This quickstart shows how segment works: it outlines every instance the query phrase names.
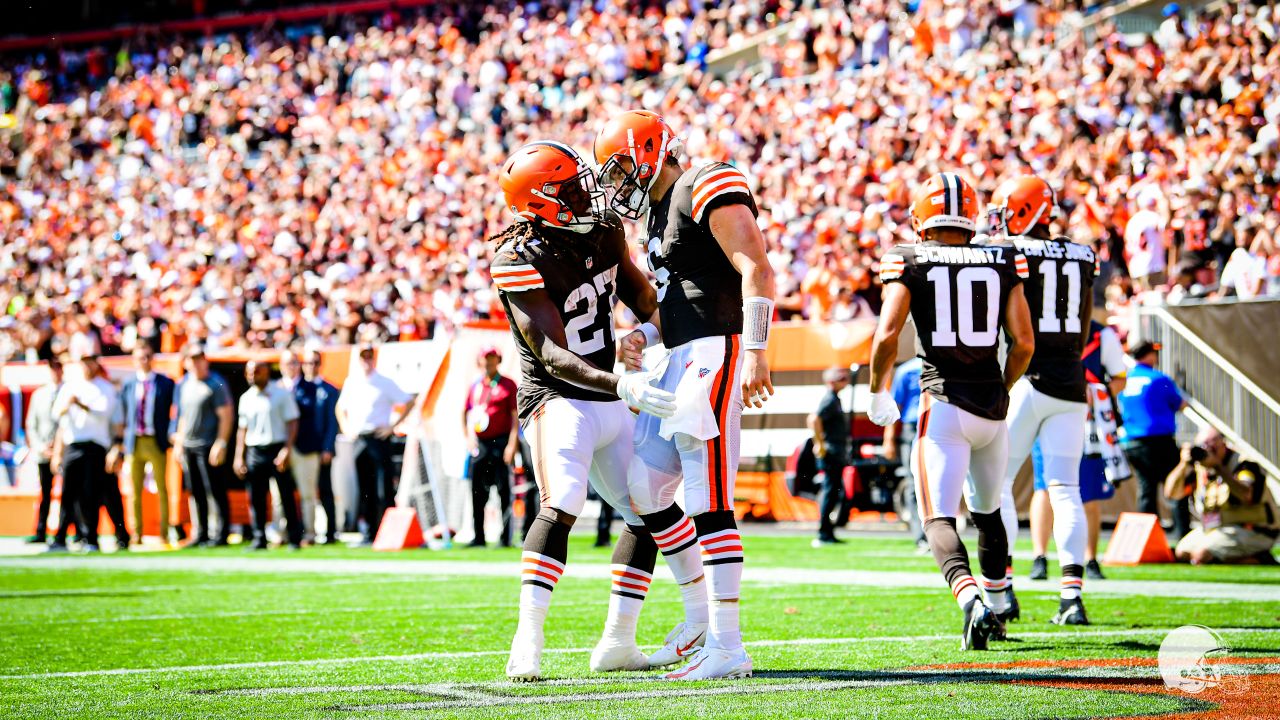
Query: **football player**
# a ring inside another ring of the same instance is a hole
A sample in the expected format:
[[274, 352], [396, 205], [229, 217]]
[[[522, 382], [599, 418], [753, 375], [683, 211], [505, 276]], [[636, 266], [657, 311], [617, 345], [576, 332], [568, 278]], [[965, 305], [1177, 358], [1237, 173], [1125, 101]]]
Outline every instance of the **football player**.
[[539, 678], [544, 623], [553, 591], [566, 565], [568, 532], [587, 501], [588, 482], [627, 522], [613, 554], [613, 587], [606, 630], [590, 661], [594, 671], [649, 669], [648, 659], [636, 648], [635, 623], [651, 581], [658, 546], [629, 505], [626, 475], [632, 459], [633, 407], [659, 417], [670, 416], [675, 406], [672, 394], [651, 386], [647, 375], [610, 373], [616, 354], [611, 304], [614, 293], [639, 315], [647, 317], [657, 308], [654, 291], [627, 251], [620, 219], [606, 211], [592, 172], [576, 152], [564, 144], [543, 141], [521, 147], [505, 163], [500, 174], [501, 190], [517, 221], [495, 238], [497, 248], [490, 268], [519, 350], [522, 378], [517, 397], [518, 410], [539, 482], [541, 509], [526, 536], [523, 549], [519, 621], [507, 667], [508, 676], [519, 681]]
[[[1088, 625], [1081, 596], [1088, 529], [1080, 486], [1080, 467], [1086, 432], [1086, 379], [1081, 355], [1089, 335], [1096, 262], [1091, 248], [1051, 234], [1050, 221], [1057, 211], [1054, 193], [1047, 182], [1036, 176], [1023, 176], [1006, 181], [997, 189], [987, 210], [993, 236], [1013, 243], [1029, 265], [1025, 293], [1033, 321], [1035, 350], [1025, 375], [1012, 387], [1007, 425], [1009, 429], [1009, 460], [1005, 475], [1001, 512], [1011, 548], [1018, 530], [1017, 512], [1013, 496], [1014, 480], [1038, 438], [1043, 461], [1044, 477], [1054, 518], [1053, 530], [1061, 565], [1060, 608], [1051, 620], [1056, 624]], [[1005, 577], [999, 582], [985, 581], [985, 593], [1007, 593], [1010, 606], [1001, 620], [1015, 620], [1020, 613], [1012, 583], [1012, 560], [1010, 556]]]
[[[887, 386], [898, 349], [900, 332], [910, 314], [918, 332], [922, 391], [917, 440], [912, 455], [918, 501], [927, 541], [964, 615], [961, 649], [986, 649], [989, 638], [1004, 636], [998, 613], [1003, 611], [1004, 593], [997, 594], [991, 607], [984, 603], [970, 569], [968, 554], [957, 532], [956, 521], [962, 492], [978, 532], [978, 557], [984, 579], [1003, 582], [1008, 546], [999, 510], [1001, 488], [1008, 459], [1008, 430], [1004, 421], [1009, 402], [1008, 392], [1027, 367], [1035, 343], [1022, 283], [1028, 275], [1026, 260], [1012, 246], [972, 246], [978, 211], [977, 193], [955, 173], [942, 173], [929, 178], [913, 199], [909, 214], [920, 243], [896, 246], [881, 259], [880, 277], [884, 287], [884, 304], [872, 346], [871, 388], [874, 393], [869, 418], [884, 427], [899, 420], [899, 410]], [[1003, 371], [998, 358], [999, 331], [1003, 325], [1011, 339]]]
[[[693, 539], [700, 548], [707, 583], [681, 583], [686, 594], [710, 600], [706, 621], [679, 626], [649, 661], [656, 667], [686, 661], [684, 666], [666, 675], [673, 680], [750, 677], [753, 665], [741, 642], [738, 604], [744, 550], [733, 512], [734, 485], [739, 459], [740, 420], [744, 401], [759, 408], [773, 391], [765, 354], [773, 310], [774, 278], [756, 221], [757, 209], [745, 175], [729, 164], [717, 163], [689, 170], [681, 165], [681, 144], [662, 117], [647, 111], [628, 111], [611, 118], [597, 136], [594, 149], [603, 185], [612, 190], [611, 207], [626, 218], [645, 221], [647, 260], [656, 278], [658, 313], [623, 340], [623, 351], [634, 365], [643, 347], [660, 342], [669, 350], [658, 386], [676, 395], [677, 412], [673, 417], [641, 416], [636, 429], [636, 460], [628, 480], [633, 504], [664, 553], [678, 551]], [[690, 528], [674, 498], [683, 476], [684, 512], [694, 519]]]

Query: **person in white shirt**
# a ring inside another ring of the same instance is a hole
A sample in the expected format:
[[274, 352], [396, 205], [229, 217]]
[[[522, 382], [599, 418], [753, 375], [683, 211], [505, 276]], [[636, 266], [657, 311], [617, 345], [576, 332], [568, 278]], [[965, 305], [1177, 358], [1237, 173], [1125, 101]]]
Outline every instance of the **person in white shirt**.
[[1166, 276], [1167, 251], [1165, 237], [1166, 220], [1159, 207], [1161, 198], [1156, 188], [1148, 187], [1138, 194], [1137, 203], [1140, 208], [1126, 223], [1124, 234], [1129, 273], [1139, 291], [1150, 290], [1165, 282]]
[[49, 550], [55, 552], [66, 550], [66, 535], [70, 524], [75, 523], [86, 552], [97, 552], [99, 548], [97, 528], [99, 515], [104, 498], [116, 532], [119, 549], [126, 550], [129, 545], [129, 536], [124, 523], [122, 503], [111, 503], [111, 491], [106, 485], [114, 480], [107, 467], [108, 450], [113, 446], [113, 423], [120, 422], [116, 389], [105, 377], [95, 355], [82, 358], [83, 378], [66, 382], [61, 387], [53, 403], [53, 416], [58, 424], [54, 455], [61, 458], [63, 489], [59, 526]]
[[60, 359], [51, 359], [49, 365], [52, 381], [36, 389], [33, 393], [28, 406], [25, 424], [26, 440], [32, 456], [36, 460], [41, 491], [36, 520], [35, 533], [28, 539], [29, 543], [45, 544], [47, 537], [47, 521], [51, 506], [54, 473], [52, 460], [57, 423], [53, 415], [53, 404], [63, 382], [63, 367]]
[[254, 539], [250, 549], [263, 550], [267, 549], [266, 522], [271, 480], [275, 482], [283, 507], [291, 550], [301, 549], [302, 527], [299, 509], [295, 497], [295, 484], [290, 469], [290, 458], [297, 435], [299, 410], [291, 391], [271, 381], [269, 368], [265, 363], [249, 361], [244, 372], [251, 387], [240, 397], [234, 471], [249, 484]]
[[[404, 420], [412, 410], [416, 396], [403, 390], [393, 380], [376, 372], [373, 346], [365, 345], [360, 348], [358, 363], [345, 380], [337, 403], [336, 412], [339, 427], [344, 435], [355, 440], [355, 464], [360, 497], [360, 512], [367, 524], [362, 545], [372, 543], [384, 513], [394, 500], [395, 482], [391, 460], [390, 440], [394, 427]], [[395, 406], [403, 406], [393, 422], [392, 416]]]

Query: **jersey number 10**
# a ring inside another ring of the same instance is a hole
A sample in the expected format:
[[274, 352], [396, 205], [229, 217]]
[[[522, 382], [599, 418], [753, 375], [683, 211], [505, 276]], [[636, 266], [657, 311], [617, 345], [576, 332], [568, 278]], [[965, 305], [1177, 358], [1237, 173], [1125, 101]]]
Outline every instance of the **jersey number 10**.
[[[991, 347], [996, 345], [998, 337], [998, 320], [1000, 289], [999, 275], [994, 268], [978, 266], [965, 267], [955, 273], [953, 290], [951, 268], [946, 266], [935, 266], [927, 272], [926, 279], [935, 285], [936, 327], [930, 336], [933, 347], [956, 347], [958, 342], [968, 347]], [[985, 287], [986, 308], [975, 308], [976, 288], [980, 285]], [[976, 328], [979, 314], [985, 315], [982, 331]]]

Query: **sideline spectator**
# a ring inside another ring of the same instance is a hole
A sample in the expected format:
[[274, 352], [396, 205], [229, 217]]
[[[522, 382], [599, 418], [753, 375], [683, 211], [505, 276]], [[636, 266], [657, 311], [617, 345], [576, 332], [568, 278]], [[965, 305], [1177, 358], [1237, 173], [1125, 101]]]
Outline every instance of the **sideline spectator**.
[[[303, 350], [301, 359], [294, 351], [286, 351], [281, 358], [282, 387], [292, 392], [299, 411], [298, 432], [291, 458], [291, 468], [301, 501], [303, 545], [316, 542], [315, 523], [317, 502], [322, 506], [326, 519], [325, 545], [336, 542], [337, 521], [332, 490], [331, 469], [338, 430], [335, 408], [339, 394], [338, 390], [318, 375], [319, 353], [313, 349]], [[275, 499], [276, 510], [282, 510], [278, 495]]]
[[[36, 389], [33, 393], [29, 402], [25, 424], [26, 440], [37, 465], [41, 496], [38, 506], [34, 534], [28, 539], [28, 543], [43, 544], [47, 538], [48, 516], [50, 512], [54, 477], [53, 452], [58, 424], [53, 414], [54, 402], [63, 383], [63, 367], [60, 359], [54, 358], [48, 362], [52, 381]], [[63, 504], [73, 502], [64, 495]]]
[[[195, 520], [199, 523], [190, 546], [225, 546], [229, 544], [230, 526], [230, 510], [227, 485], [223, 467], [226, 461], [233, 420], [232, 398], [226, 380], [211, 370], [203, 349], [198, 343], [184, 347], [184, 365], [186, 372], [176, 391], [178, 407], [174, 447], [181, 447], [181, 465], [185, 483], [196, 507]], [[216, 538], [211, 537], [209, 507], [210, 500], [216, 507], [219, 518], [219, 532]]]
[[1266, 475], [1258, 464], [1243, 457], [1229, 445], [1218, 431], [1208, 427], [1198, 435], [1194, 444], [1183, 444], [1179, 463], [1169, 475], [1164, 486], [1166, 497], [1179, 501], [1194, 495], [1202, 522], [1178, 542], [1175, 551], [1178, 560], [1195, 564], [1218, 563], [1250, 563], [1277, 564], [1271, 551], [1280, 535], [1280, 513], [1267, 488]]
[[136, 373], [125, 381], [119, 393], [123, 410], [124, 449], [132, 483], [135, 528], [134, 537], [139, 544], [143, 536], [143, 518], [142, 503], [146, 467], [150, 466], [157, 490], [159, 508], [160, 538], [165, 544], [169, 544], [169, 503], [167, 483], [167, 457], [172, 429], [172, 415], [175, 384], [171, 379], [153, 370], [153, 350], [149, 346], [140, 345], [133, 352]]
[[[1159, 500], [1164, 480], [1178, 463], [1178, 446], [1175, 439], [1177, 415], [1187, 404], [1173, 380], [1155, 368], [1161, 345], [1143, 340], [1130, 352], [1136, 364], [1129, 372], [1124, 389], [1119, 397], [1124, 436], [1123, 447], [1139, 483], [1139, 512], [1159, 515]], [[1182, 496], [1173, 505], [1173, 533], [1176, 541], [1190, 531], [1189, 499]]]
[[273, 480], [281, 499], [290, 548], [298, 551], [302, 546], [303, 528], [295, 495], [296, 488], [290, 469], [290, 460], [298, 432], [299, 409], [291, 391], [271, 381], [269, 367], [264, 363], [252, 360], [246, 364], [245, 375], [251, 386], [239, 400], [237, 438], [234, 466], [236, 474], [245, 479], [249, 485], [254, 535], [250, 550], [267, 550], [266, 524], [271, 484]]
[[[104, 378], [96, 357], [86, 356], [81, 359], [84, 378], [67, 382], [62, 385], [54, 402], [53, 413], [59, 424], [58, 446], [53, 453], [60, 458], [63, 483], [62, 507], [57, 533], [48, 548], [51, 552], [66, 551], [67, 526], [74, 522], [86, 553], [99, 552], [98, 525], [100, 510], [107, 495], [105, 486], [114, 480], [107, 469], [107, 453], [112, 444], [112, 421], [116, 414], [116, 388]], [[129, 538], [122, 516], [112, 516], [120, 550], [128, 550]]]
[[[463, 423], [471, 460], [470, 467], [474, 537], [469, 546], [485, 547], [484, 514], [492, 486], [497, 492], [502, 520], [500, 545], [510, 547], [512, 532], [510, 468], [519, 444], [518, 436], [519, 428], [516, 400], [516, 382], [498, 373], [502, 355], [495, 347], [481, 350], [479, 362], [483, 368], [483, 375], [474, 382], [468, 393], [464, 408]], [[607, 539], [607, 526], [604, 531]]]
[[833, 516], [842, 510], [844, 499], [844, 471], [849, 463], [849, 447], [851, 440], [849, 420], [838, 394], [851, 384], [849, 368], [833, 367], [823, 371], [823, 380], [827, 389], [816, 411], [808, 416], [807, 422], [814, 439], [813, 446], [817, 468], [825, 473], [818, 500], [820, 518], [817, 538], [811, 543], [815, 547], [844, 542], [835, 536]]
[[[374, 347], [364, 344], [359, 350], [359, 359], [345, 380], [335, 408], [337, 421], [344, 435], [354, 439], [355, 466], [360, 496], [359, 512], [366, 524], [361, 546], [372, 545], [384, 513], [394, 502], [396, 479], [393, 472], [391, 440], [394, 430], [412, 411], [416, 395], [403, 390], [392, 380], [376, 371]], [[394, 406], [403, 406], [397, 417], [392, 420]]]

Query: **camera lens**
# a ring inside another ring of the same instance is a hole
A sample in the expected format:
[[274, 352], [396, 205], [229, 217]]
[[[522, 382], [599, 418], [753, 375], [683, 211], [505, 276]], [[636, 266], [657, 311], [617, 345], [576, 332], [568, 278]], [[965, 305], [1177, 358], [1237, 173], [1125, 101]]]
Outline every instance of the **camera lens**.
[[1190, 455], [1191, 460], [1195, 462], [1200, 462], [1206, 459], [1209, 454], [1207, 450], [1204, 447], [1196, 446], [1191, 448]]

